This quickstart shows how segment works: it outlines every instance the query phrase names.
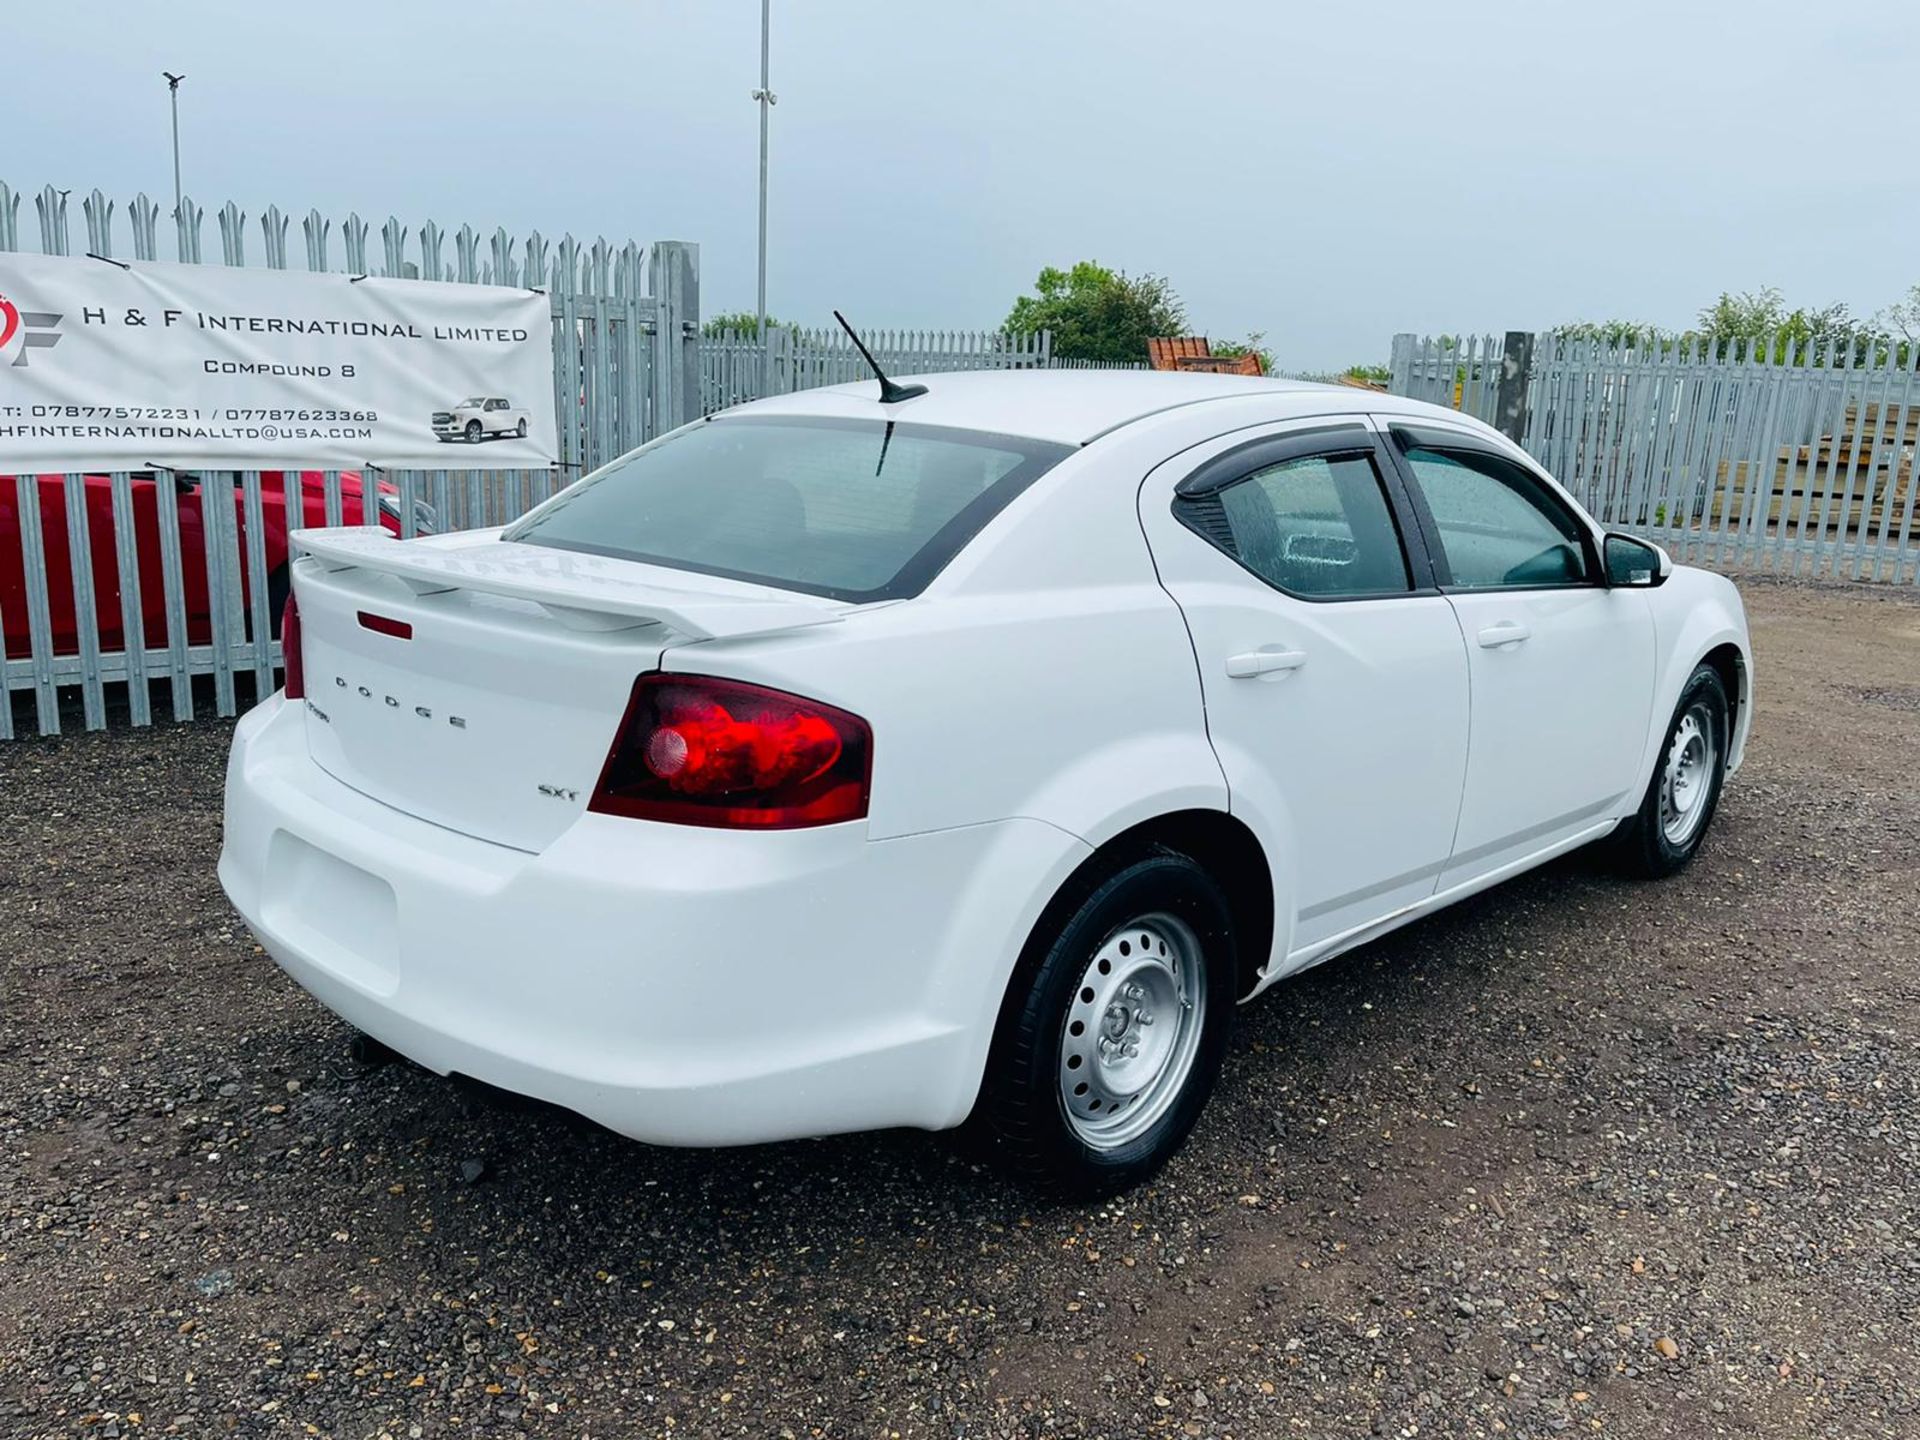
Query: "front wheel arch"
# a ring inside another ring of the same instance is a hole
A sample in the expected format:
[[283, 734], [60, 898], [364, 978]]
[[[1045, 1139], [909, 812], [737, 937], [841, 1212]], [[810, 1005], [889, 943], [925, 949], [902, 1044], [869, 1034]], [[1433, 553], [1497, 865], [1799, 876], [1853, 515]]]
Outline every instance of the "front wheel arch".
[[[1733, 743], [1735, 704], [1718, 667], [1704, 659], [1695, 665], [1660, 733], [1663, 737], [1653, 770], [1645, 781], [1637, 809], [1606, 840], [1615, 864], [1627, 874], [1642, 879], [1659, 879], [1676, 873], [1691, 861], [1705, 839], [1721, 797]], [[1720, 732], [1710, 753], [1712, 769], [1696, 826], [1685, 836], [1670, 836], [1663, 827], [1661, 806], [1664, 768], [1669, 762], [1667, 751], [1688, 707], [1697, 705], [1718, 721]]]
[[1749, 699], [1746, 683], [1746, 660], [1739, 647], [1731, 643], [1722, 643], [1706, 653], [1697, 663], [1711, 668], [1720, 676], [1728, 704], [1728, 729], [1727, 742], [1730, 760], [1734, 752], [1734, 747]]

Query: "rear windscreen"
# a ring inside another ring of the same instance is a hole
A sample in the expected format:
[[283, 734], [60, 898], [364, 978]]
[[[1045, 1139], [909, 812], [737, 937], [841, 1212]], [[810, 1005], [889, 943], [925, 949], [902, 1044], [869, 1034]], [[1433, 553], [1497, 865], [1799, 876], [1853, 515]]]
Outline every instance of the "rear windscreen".
[[633, 453], [542, 506], [504, 534], [508, 540], [632, 559], [855, 601], [888, 599], [915, 594], [1015, 495], [1071, 451], [1071, 447], [972, 431], [877, 421], [779, 417], [731, 417], [695, 425]]

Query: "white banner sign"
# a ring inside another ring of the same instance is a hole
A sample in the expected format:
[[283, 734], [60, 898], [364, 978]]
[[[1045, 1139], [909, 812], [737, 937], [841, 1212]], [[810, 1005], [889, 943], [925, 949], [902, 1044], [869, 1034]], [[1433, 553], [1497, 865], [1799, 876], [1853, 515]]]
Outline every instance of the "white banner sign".
[[547, 466], [557, 458], [550, 308], [546, 295], [524, 289], [265, 269], [0, 253], [0, 474], [173, 467], [230, 469], [497, 468]]

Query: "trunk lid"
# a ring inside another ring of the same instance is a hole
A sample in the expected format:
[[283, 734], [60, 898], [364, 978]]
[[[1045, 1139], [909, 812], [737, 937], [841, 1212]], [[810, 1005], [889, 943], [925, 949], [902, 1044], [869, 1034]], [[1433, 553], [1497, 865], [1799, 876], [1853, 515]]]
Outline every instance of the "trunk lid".
[[498, 531], [463, 532], [402, 542], [382, 528], [300, 530], [292, 540], [308, 553], [293, 569], [301, 617], [310, 755], [334, 778], [401, 811], [487, 841], [537, 853], [563, 832], [585, 808], [638, 676], [655, 668], [668, 645], [699, 639], [767, 633], [836, 621], [848, 607], [839, 602], [634, 562], [502, 541]]

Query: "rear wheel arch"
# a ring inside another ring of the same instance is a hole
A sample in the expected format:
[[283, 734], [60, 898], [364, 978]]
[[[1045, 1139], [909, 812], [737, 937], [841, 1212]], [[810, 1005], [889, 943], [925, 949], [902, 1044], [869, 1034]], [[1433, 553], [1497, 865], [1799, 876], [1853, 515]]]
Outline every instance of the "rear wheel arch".
[[[1275, 888], [1268, 856], [1260, 841], [1244, 822], [1222, 810], [1186, 809], [1164, 813], [1129, 826], [1101, 842], [1056, 890], [1033, 927], [1025, 949], [1056, 931], [1064, 914], [1070, 913], [1102, 878], [1140, 856], [1160, 849], [1185, 855], [1205, 871], [1225, 893], [1233, 922], [1237, 972], [1236, 999], [1245, 998], [1254, 988], [1270, 955], [1275, 931]], [[1015, 977], [1024, 969], [1025, 953]]]

